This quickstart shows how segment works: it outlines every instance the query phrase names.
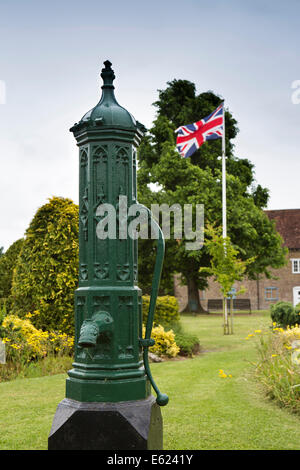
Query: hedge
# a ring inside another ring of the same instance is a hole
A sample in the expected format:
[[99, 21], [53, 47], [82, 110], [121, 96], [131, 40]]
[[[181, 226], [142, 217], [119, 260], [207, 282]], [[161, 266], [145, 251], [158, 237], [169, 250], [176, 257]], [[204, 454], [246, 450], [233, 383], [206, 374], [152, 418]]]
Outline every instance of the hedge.
[[[154, 325], [161, 325], [166, 328], [176, 325], [180, 321], [179, 307], [177, 299], [173, 296], [158, 296], [156, 306], [154, 317]], [[148, 312], [150, 303], [150, 296], [146, 294], [143, 298], [143, 323], [146, 324], [148, 316]]]
[[72, 335], [74, 331], [74, 294], [78, 281], [78, 227], [79, 223], [78, 208], [71, 200], [65, 198], [53, 197], [37, 211], [26, 232], [25, 240], [14, 271], [11, 293], [12, 307], [12, 313], [22, 318], [30, 313], [32, 322], [35, 327], [42, 330], [59, 331]]

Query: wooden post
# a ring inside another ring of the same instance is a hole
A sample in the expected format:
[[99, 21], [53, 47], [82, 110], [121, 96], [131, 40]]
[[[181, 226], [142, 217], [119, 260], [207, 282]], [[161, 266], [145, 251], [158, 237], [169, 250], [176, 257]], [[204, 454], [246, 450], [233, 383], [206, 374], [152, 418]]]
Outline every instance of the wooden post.
[[233, 315], [234, 317], [233, 308], [233, 298], [231, 295], [230, 300], [230, 319], [231, 329], [230, 334], [233, 334], [234, 333], [233, 328]]

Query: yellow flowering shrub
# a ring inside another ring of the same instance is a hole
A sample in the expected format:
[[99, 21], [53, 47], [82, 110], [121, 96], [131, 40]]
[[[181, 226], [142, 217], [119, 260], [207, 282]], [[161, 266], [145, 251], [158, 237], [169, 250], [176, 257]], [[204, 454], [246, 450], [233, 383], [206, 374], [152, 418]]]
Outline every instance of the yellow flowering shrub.
[[73, 338], [70, 337], [63, 333], [49, 332], [38, 329], [30, 321], [31, 314], [27, 314], [27, 318], [22, 319], [14, 315], [7, 315], [4, 319], [0, 328], [0, 337], [6, 346], [6, 358], [8, 363], [25, 363], [35, 359], [40, 359], [51, 353], [57, 355], [70, 354], [73, 346]]
[[[159, 356], [176, 357], [181, 349], [177, 345], [175, 339], [175, 335], [173, 330], [165, 331], [163, 326], [159, 325], [153, 328], [151, 336], [155, 341], [155, 345], [149, 348], [149, 351]], [[145, 327], [143, 327], [143, 337], [145, 334]]]
[[52, 353], [56, 355], [69, 355], [72, 350], [73, 350], [74, 344], [74, 338], [70, 336], [69, 337], [66, 333], [54, 332], [49, 332], [48, 343], [48, 352]]
[[13, 362], [18, 361], [25, 362], [35, 358], [43, 358], [47, 353], [47, 345], [48, 333], [37, 329], [34, 327], [29, 319], [22, 319], [14, 315], [8, 315], [3, 319], [1, 330], [2, 341], [6, 344], [6, 352], [7, 362], [12, 361]]

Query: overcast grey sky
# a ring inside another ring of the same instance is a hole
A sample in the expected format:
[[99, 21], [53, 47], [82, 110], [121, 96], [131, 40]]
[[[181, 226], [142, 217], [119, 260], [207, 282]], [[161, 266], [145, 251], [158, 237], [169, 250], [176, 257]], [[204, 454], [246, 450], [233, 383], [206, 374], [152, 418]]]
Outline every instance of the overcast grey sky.
[[[216, 0], [212, 2], [197, 0], [108, 1], [84, 0], [37, 1], [0, 0], [0, 104], [0, 148], [1, 160], [0, 183], [0, 245], [8, 246], [23, 235], [36, 210], [53, 195], [69, 197], [78, 203], [78, 169], [77, 148], [69, 127], [99, 100], [101, 81], [98, 76], [104, 60], [110, 59], [117, 77], [115, 81], [117, 101], [149, 128], [156, 111], [151, 104], [157, 99], [157, 89], [165, 88], [166, 82], [176, 78], [188, 79], [196, 84], [197, 92], [212, 90], [225, 98], [226, 105], [238, 121], [240, 132], [235, 141], [237, 155], [251, 160], [255, 164], [257, 181], [272, 191], [268, 209], [299, 208], [300, 142], [300, 105], [292, 102], [292, 82], [300, 79], [299, 60], [300, 2], [296, 0], [279, 1], [275, 0]], [[6, 90], [5, 104], [3, 98], [3, 85]]]

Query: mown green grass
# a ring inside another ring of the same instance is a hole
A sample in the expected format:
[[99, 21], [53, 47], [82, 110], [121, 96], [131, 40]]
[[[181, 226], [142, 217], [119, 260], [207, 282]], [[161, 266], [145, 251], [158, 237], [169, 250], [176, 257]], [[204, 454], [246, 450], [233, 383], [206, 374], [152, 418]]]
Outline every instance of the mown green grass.
[[[249, 316], [242, 315], [235, 318], [235, 334], [231, 336], [223, 336], [222, 327], [222, 318], [218, 316], [199, 316], [183, 315], [182, 320], [185, 330], [198, 335], [204, 352], [193, 359], [175, 360], [151, 365], [154, 376], [161, 390], [169, 395], [170, 403], [162, 409], [164, 421], [164, 448], [177, 450], [194, 449], [299, 449], [300, 435], [299, 417], [293, 415], [266, 399], [262, 391], [252, 377], [252, 362], [256, 360], [255, 340], [245, 340], [246, 335], [269, 324], [270, 320], [268, 314], [256, 314]], [[53, 376], [18, 380], [0, 384], [0, 449], [46, 449], [48, 436], [57, 404], [64, 398], [65, 374]], [[221, 379], [218, 374], [219, 368], [231, 374], [232, 378]]]

